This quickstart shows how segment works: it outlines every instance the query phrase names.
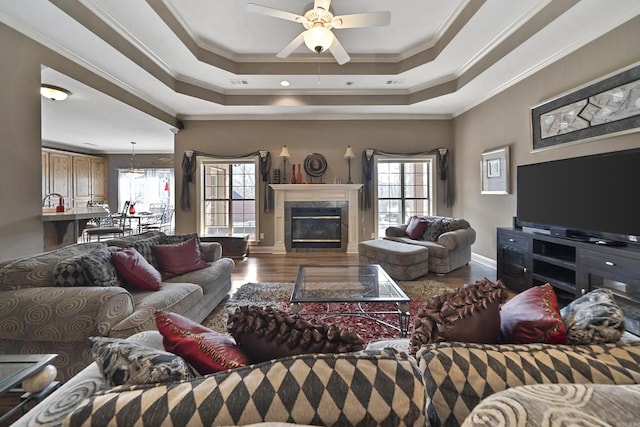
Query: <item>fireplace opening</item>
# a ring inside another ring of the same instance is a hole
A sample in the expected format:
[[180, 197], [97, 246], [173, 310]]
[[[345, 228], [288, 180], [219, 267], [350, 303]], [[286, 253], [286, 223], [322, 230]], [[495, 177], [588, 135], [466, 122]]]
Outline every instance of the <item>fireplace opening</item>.
[[291, 248], [340, 248], [341, 244], [342, 230], [341, 211], [341, 207], [291, 207]]

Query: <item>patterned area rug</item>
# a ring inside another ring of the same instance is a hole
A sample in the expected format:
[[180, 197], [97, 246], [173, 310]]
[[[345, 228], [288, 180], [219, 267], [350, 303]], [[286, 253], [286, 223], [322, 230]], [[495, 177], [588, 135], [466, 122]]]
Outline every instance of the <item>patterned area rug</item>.
[[[226, 333], [226, 325], [229, 313], [233, 312], [237, 307], [245, 305], [273, 306], [289, 313], [289, 299], [293, 290], [293, 283], [248, 283], [243, 285], [229, 298], [221, 303], [202, 323], [206, 326], [219, 332]], [[323, 321], [351, 328], [367, 342], [371, 340], [385, 338], [397, 338], [401, 336], [398, 330], [360, 316], [334, 316]], [[452, 289], [439, 282], [431, 280], [425, 281], [418, 281], [398, 282], [398, 284], [410, 298], [410, 314], [414, 316], [424, 301], [430, 297]], [[331, 311], [344, 312], [356, 310], [355, 304], [337, 303], [331, 303], [328, 308], [326, 304], [303, 304], [303, 311]], [[364, 305], [368, 311], [393, 311], [398, 309], [395, 303], [374, 303]], [[373, 316], [393, 325], [398, 325], [398, 314], [385, 314]], [[304, 315], [308, 318], [319, 319], [323, 316], [315, 315]], [[412, 329], [410, 318], [409, 337]]]

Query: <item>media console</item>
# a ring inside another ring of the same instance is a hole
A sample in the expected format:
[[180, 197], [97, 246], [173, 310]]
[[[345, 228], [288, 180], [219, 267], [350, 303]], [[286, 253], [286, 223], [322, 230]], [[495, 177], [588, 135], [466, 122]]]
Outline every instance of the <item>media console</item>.
[[519, 292], [547, 282], [553, 286], [561, 306], [596, 288], [606, 288], [612, 291], [625, 314], [626, 330], [640, 336], [640, 245], [631, 244], [620, 247], [599, 244], [597, 241], [581, 241], [512, 228], [497, 228], [497, 278], [503, 281], [510, 289]]

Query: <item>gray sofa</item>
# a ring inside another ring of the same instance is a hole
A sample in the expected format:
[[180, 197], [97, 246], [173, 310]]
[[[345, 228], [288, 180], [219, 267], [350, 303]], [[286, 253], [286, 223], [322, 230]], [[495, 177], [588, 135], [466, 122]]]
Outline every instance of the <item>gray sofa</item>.
[[[408, 371], [396, 372], [393, 381], [424, 387], [421, 393], [415, 390], [410, 392], [411, 404], [421, 404], [422, 416], [413, 418], [417, 425], [438, 426], [469, 426], [520, 425], [527, 420], [551, 420], [544, 416], [557, 408], [560, 415], [567, 406], [589, 401], [591, 392], [605, 398], [601, 406], [588, 408], [589, 425], [625, 425], [630, 420], [640, 416], [640, 409], [628, 400], [639, 392], [633, 385], [640, 382], [640, 343], [626, 343], [578, 346], [538, 344], [514, 345], [491, 345], [455, 343], [425, 344], [415, 358], [399, 356], [397, 363], [412, 364], [411, 370], [421, 378], [416, 382], [407, 377]], [[203, 377], [212, 383], [206, 388], [201, 378], [169, 386], [180, 393], [169, 393], [166, 384], [143, 386], [140, 390], [149, 396], [148, 406], [164, 417], [156, 405], [182, 408], [181, 400], [192, 404], [183, 407], [189, 412], [180, 412], [180, 421], [212, 420], [230, 413], [239, 419], [224, 425], [239, 425], [264, 421], [276, 423], [294, 422], [317, 408], [325, 408], [338, 413], [344, 407], [334, 406], [332, 399], [347, 396], [352, 388], [342, 389], [335, 396], [323, 389], [330, 383], [321, 381], [310, 372], [314, 360], [307, 357], [295, 364], [291, 358], [282, 359], [276, 370], [291, 370], [289, 377], [303, 384], [309, 379], [310, 389], [294, 388], [274, 399], [259, 400], [261, 393], [247, 393], [247, 388], [259, 388], [272, 374], [274, 382], [279, 377], [268, 362]], [[57, 426], [86, 399], [108, 388], [97, 364], [93, 363], [17, 421], [16, 426]], [[156, 330], [135, 334], [131, 340], [162, 350], [162, 338]], [[400, 351], [408, 349], [408, 339], [371, 342], [366, 350], [377, 351], [390, 347]], [[110, 403], [104, 406], [116, 407], [112, 400], [127, 392], [128, 386], [106, 391]], [[96, 427], [112, 420], [112, 408], [92, 419]], [[132, 425], [138, 421], [135, 414], [140, 412], [139, 405], [129, 405], [133, 408], [127, 415], [127, 422]], [[217, 387], [223, 396], [211, 397], [196, 410], [194, 400], [205, 402], [202, 394], [214, 393]], [[254, 413], [250, 418], [239, 417], [247, 407], [255, 409], [258, 404], [262, 419]], [[349, 353], [337, 358], [358, 360], [360, 353]], [[369, 411], [386, 409], [385, 405], [368, 403]], [[407, 396], [402, 395], [395, 404], [405, 407]], [[322, 399], [310, 407], [306, 399]], [[245, 404], [253, 395], [260, 403]], [[526, 425], [560, 425], [556, 423], [542, 423]], [[335, 366], [332, 358], [328, 375]], [[126, 398], [139, 398], [129, 392]], [[378, 425], [372, 419], [365, 425]], [[329, 424], [305, 421], [311, 425]], [[273, 392], [268, 386], [263, 393]], [[357, 404], [352, 410], [362, 411]], [[619, 406], [623, 411], [610, 409]], [[397, 419], [394, 425], [403, 425]], [[539, 403], [546, 398], [546, 404]]]
[[215, 242], [199, 244], [204, 259], [210, 263], [209, 267], [164, 280], [159, 291], [147, 291], [125, 286], [88, 286], [66, 287], [57, 286], [52, 272], [60, 261], [89, 252], [99, 247], [116, 247], [134, 246], [151, 264], [155, 263], [150, 247], [155, 244], [174, 243], [183, 237], [177, 236], [168, 236], [161, 232], [154, 231], [101, 243], [82, 243], [23, 258], [0, 263], [0, 354], [58, 353], [55, 363], [58, 372], [58, 380], [64, 381], [75, 375], [92, 362], [88, 341], [89, 336], [104, 336], [125, 338], [141, 331], [155, 329], [154, 313], [158, 308], [175, 312], [200, 322], [227, 296], [231, 288], [231, 274], [234, 267], [233, 259], [221, 258], [221, 245]]
[[435, 273], [444, 274], [469, 263], [471, 259], [471, 245], [476, 241], [476, 232], [465, 219], [435, 216], [422, 216], [428, 223], [427, 229], [420, 239], [412, 239], [406, 235], [407, 224], [386, 228], [384, 239], [411, 245], [416, 245], [428, 249], [428, 270]]

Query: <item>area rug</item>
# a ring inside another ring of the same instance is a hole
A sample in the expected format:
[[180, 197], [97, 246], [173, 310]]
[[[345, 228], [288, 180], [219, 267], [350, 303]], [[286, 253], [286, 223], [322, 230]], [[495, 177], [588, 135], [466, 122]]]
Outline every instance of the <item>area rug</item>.
[[[230, 297], [219, 305], [202, 323], [206, 326], [219, 332], [226, 333], [226, 325], [229, 313], [233, 313], [237, 307], [245, 305], [273, 306], [289, 313], [289, 299], [293, 290], [293, 283], [248, 283], [243, 285]], [[322, 320], [323, 315], [305, 315], [306, 318], [319, 320], [345, 327], [351, 328], [367, 342], [377, 339], [390, 338], [400, 338], [402, 334], [397, 330], [361, 316], [334, 316]], [[398, 282], [398, 284], [410, 298], [410, 312], [409, 337], [412, 330], [412, 320], [422, 303], [430, 297], [452, 290], [440, 282], [429, 280], [425, 281], [416, 281]], [[327, 304], [303, 304], [303, 310], [309, 312], [332, 311], [340, 312], [355, 311], [355, 304], [339, 303], [331, 303], [327, 308]], [[364, 305], [368, 311], [394, 311], [398, 308], [395, 303], [373, 303]], [[393, 325], [398, 325], [398, 315], [394, 313], [373, 316]]]

